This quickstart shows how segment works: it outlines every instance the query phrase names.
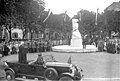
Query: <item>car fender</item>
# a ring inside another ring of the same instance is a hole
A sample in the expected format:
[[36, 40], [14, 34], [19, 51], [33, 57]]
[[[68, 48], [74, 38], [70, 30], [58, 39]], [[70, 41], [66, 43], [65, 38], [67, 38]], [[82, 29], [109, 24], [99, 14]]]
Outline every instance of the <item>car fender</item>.
[[15, 75], [15, 71], [11, 68], [6, 68], [5, 71], [9, 70], [13, 72]]
[[66, 72], [68, 73], [62, 73], [62, 74], [58, 76], [58, 81], [61, 77], [65, 76], [68, 76], [72, 78], [73, 80], [74, 78], [74, 74], [70, 73]]

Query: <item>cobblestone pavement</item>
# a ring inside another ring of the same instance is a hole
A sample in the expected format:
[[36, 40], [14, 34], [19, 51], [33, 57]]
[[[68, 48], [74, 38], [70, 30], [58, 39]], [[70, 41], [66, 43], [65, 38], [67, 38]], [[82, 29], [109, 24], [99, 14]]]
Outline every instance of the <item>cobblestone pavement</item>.
[[[45, 55], [52, 54], [56, 59], [57, 60], [61, 62], [67, 62], [68, 59], [71, 55], [72, 61], [72, 63], [76, 64], [83, 69], [84, 78], [83, 81], [120, 81], [120, 54], [111, 54], [104, 52], [88, 53], [68, 53], [52, 52], [44, 52], [43, 55]], [[1, 60], [6, 60], [8, 61], [13, 60], [17, 60], [18, 57], [17, 54], [16, 55], [12, 55], [7, 57], [5, 57]], [[36, 54], [27, 54], [28, 58], [26, 59], [30, 59], [32, 60], [37, 58], [37, 54], [39, 53], [34, 53]]]

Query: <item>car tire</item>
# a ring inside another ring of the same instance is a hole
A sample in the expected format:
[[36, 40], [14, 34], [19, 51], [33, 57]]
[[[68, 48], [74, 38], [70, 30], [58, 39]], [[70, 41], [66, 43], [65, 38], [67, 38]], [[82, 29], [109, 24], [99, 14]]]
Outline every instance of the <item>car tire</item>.
[[53, 68], [47, 68], [45, 71], [44, 76], [46, 81], [47, 80], [57, 80], [55, 79], [59, 76], [58, 75], [57, 71]]
[[64, 76], [60, 78], [59, 81], [74, 81], [74, 79], [68, 76]]
[[12, 71], [8, 70], [6, 72], [6, 77], [7, 81], [15, 80], [15, 75]]

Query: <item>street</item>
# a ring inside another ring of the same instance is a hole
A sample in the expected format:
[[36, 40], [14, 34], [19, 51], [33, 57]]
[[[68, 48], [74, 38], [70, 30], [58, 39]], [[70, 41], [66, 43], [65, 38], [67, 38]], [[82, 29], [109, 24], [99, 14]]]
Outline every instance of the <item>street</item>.
[[[68, 59], [71, 55], [72, 60], [72, 63], [76, 64], [81, 68], [83, 69], [84, 78], [83, 81], [120, 81], [120, 54], [111, 54], [104, 52], [88, 53], [68, 53], [52, 52], [43, 52], [43, 55], [45, 55], [51, 54], [55, 57], [57, 61], [63, 62], [67, 62]], [[6, 60], [8, 61], [13, 60], [17, 60], [17, 53], [16, 55], [12, 55], [4, 58], [1, 60]], [[39, 53], [34, 53], [36, 54], [27, 54], [27, 59], [35, 59], [37, 58], [37, 54]]]

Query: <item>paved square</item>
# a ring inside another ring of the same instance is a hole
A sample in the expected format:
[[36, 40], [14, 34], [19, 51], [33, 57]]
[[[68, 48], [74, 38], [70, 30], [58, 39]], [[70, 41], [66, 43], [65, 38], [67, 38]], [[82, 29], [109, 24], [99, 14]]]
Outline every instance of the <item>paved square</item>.
[[[44, 52], [43, 55], [51, 54], [55, 57], [57, 61], [66, 62], [67, 62], [68, 59], [71, 55], [72, 61], [72, 63], [76, 64], [81, 68], [83, 69], [84, 79], [83, 81], [120, 81], [120, 54], [111, 54], [104, 52], [87, 53], [68, 53], [52, 52]], [[17, 55], [12, 55], [8, 57], [6, 57], [2, 60], [17, 60], [18, 55], [17, 57]], [[28, 56], [27, 60], [28, 59], [36, 59], [37, 57], [37, 53], [33, 54], [27, 54]]]

